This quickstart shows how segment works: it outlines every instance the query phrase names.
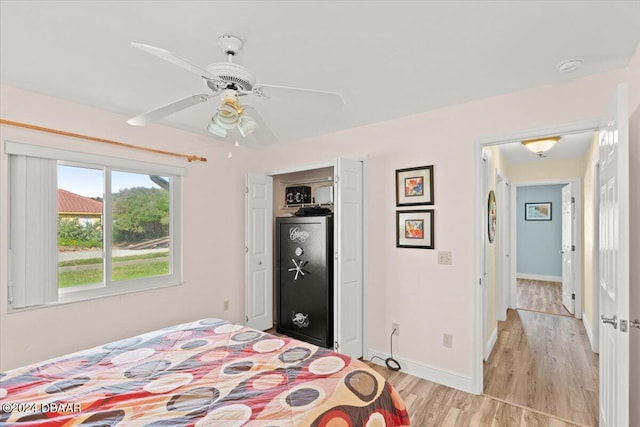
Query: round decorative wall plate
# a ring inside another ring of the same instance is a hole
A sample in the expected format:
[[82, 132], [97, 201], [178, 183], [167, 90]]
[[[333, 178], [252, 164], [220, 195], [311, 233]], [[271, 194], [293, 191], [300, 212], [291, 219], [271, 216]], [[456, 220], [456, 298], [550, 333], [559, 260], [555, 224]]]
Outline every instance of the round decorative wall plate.
[[496, 202], [494, 190], [490, 190], [488, 198], [488, 223], [487, 221], [488, 229], [488, 238], [490, 243], [493, 243], [495, 239], [496, 227]]

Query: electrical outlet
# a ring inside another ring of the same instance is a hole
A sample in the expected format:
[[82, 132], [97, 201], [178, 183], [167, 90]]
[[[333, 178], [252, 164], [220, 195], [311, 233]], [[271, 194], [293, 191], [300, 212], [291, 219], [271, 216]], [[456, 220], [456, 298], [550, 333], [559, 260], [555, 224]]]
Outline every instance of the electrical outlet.
[[223, 303], [223, 309], [224, 311], [228, 311], [229, 309], [229, 301], [227, 300], [226, 299]]
[[438, 264], [447, 265], [452, 265], [452, 252], [448, 251], [439, 251], [437, 255], [438, 259]]
[[392, 323], [392, 331], [394, 331], [395, 329], [394, 335], [399, 336], [399, 324], [397, 323]]
[[443, 334], [443, 346], [447, 348], [452, 348], [452, 339], [453, 339], [452, 335], [448, 334]]

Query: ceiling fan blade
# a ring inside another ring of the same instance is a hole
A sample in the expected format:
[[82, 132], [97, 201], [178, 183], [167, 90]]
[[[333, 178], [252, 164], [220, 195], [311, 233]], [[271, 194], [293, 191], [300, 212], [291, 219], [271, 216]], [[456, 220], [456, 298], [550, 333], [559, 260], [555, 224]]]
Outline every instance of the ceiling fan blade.
[[141, 50], [179, 66], [200, 76], [213, 80], [218, 80], [218, 78], [202, 68], [195, 65], [184, 59], [177, 56], [168, 50], [137, 42], [132, 42], [131, 45]]
[[346, 104], [341, 94], [337, 92], [300, 88], [275, 85], [259, 84], [254, 86], [253, 90], [253, 94], [257, 96], [263, 96], [268, 98], [281, 96], [278, 94], [295, 94], [300, 95], [302, 94], [312, 96], [319, 98], [323, 98], [330, 102], [341, 106]]
[[243, 107], [248, 115], [258, 124], [258, 128], [254, 134], [255, 138], [263, 145], [269, 145], [277, 142], [277, 137], [273, 133], [266, 123], [263, 118], [256, 109], [249, 105], [243, 104]]
[[205, 102], [213, 96], [205, 93], [198, 95], [193, 95], [141, 114], [126, 121], [128, 124], [136, 126], [143, 126], [157, 121], [167, 116], [197, 104]]

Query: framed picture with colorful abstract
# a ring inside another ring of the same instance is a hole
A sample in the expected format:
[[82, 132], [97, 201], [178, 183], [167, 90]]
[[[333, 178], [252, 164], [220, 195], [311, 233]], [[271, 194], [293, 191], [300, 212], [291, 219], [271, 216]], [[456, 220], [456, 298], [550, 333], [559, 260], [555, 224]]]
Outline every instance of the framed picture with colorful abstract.
[[396, 243], [396, 247], [407, 248], [434, 249], [434, 220], [435, 210], [416, 210], [396, 211], [396, 218], [397, 226], [396, 230], [397, 236]]
[[396, 170], [396, 206], [434, 205], [433, 165], [423, 166]]

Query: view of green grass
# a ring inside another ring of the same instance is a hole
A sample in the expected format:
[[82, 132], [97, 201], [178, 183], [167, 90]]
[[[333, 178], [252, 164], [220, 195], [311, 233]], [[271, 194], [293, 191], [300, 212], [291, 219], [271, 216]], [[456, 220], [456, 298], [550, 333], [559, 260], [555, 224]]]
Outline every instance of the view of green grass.
[[[122, 281], [145, 277], [150, 277], [169, 274], [170, 270], [168, 253], [157, 253], [113, 258], [112, 281]], [[66, 261], [58, 263], [61, 266], [90, 265], [95, 264], [96, 268], [76, 271], [68, 271], [60, 272], [58, 276], [58, 284], [59, 288], [90, 284], [101, 283], [103, 278], [102, 263], [102, 258], [94, 258], [82, 260]], [[168, 258], [165, 259], [136, 264], [118, 265], [120, 261], [127, 261], [145, 259], [154, 259], [157, 258]]]
[[[113, 258], [113, 262], [127, 261], [143, 259], [148, 259], [157, 258], [168, 257], [168, 252], [158, 252], [154, 253], [150, 253], [139, 255], [133, 255], [129, 256], [117, 257]], [[83, 259], [64, 261], [59, 262], [58, 265], [60, 267], [64, 267], [82, 265], [98, 264], [102, 264], [102, 258], [89, 258], [87, 259]]]

